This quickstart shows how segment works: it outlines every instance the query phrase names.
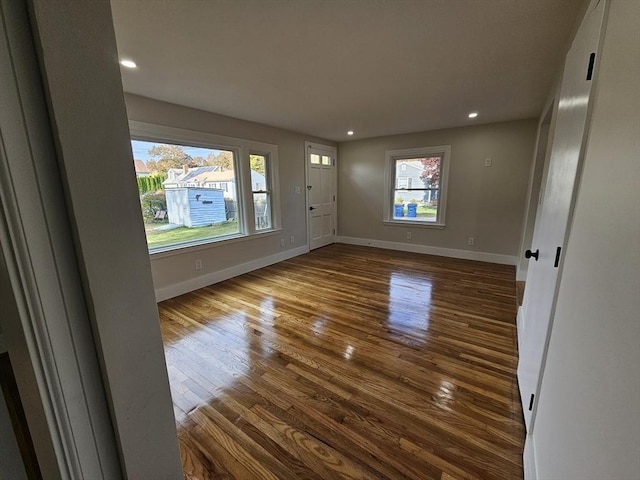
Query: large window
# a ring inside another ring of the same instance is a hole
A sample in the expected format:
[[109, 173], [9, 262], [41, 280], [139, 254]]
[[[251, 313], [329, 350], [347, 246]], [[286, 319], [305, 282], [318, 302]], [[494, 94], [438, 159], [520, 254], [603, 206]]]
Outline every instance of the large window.
[[386, 156], [387, 179], [385, 197], [385, 211], [384, 222], [389, 223], [397, 223], [427, 226], [444, 226], [446, 202], [446, 192], [450, 151], [450, 146], [440, 146], [387, 151]]
[[276, 229], [277, 221], [277, 197], [274, 193], [277, 162], [277, 146], [139, 123], [131, 122], [132, 148], [144, 225], [150, 254], [202, 244], [246, 237]]

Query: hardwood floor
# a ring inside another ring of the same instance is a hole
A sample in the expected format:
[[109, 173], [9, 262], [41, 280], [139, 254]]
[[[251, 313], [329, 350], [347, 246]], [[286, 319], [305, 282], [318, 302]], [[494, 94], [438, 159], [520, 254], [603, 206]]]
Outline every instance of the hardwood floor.
[[516, 281], [516, 287], [517, 303], [520, 307], [523, 303], [524, 294], [525, 288], [525, 282], [523, 281]]
[[513, 267], [338, 244], [160, 303], [159, 307], [185, 479], [379, 479], [521, 479], [524, 431], [516, 381], [515, 281]]

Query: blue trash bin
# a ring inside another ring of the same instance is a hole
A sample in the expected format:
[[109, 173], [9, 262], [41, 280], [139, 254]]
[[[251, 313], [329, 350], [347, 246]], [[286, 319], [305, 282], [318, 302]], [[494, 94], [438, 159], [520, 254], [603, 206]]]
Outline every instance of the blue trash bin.
[[404, 206], [401, 204], [395, 204], [394, 207], [394, 217], [403, 217], [404, 215]]
[[408, 217], [413, 218], [417, 217], [417, 204], [408, 204]]

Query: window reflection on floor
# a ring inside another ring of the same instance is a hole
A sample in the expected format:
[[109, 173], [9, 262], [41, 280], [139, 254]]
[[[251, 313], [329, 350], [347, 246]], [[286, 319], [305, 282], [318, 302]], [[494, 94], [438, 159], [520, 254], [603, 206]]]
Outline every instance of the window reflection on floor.
[[389, 308], [387, 321], [390, 327], [402, 329], [411, 329], [411, 335], [425, 337], [428, 330], [431, 305], [432, 281], [429, 277], [418, 277], [414, 272], [410, 275], [397, 272], [391, 272], [389, 280]]

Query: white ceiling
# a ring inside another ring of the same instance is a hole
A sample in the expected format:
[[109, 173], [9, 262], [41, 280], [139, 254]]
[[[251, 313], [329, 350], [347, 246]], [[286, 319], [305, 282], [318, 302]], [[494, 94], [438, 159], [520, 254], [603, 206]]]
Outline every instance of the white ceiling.
[[[537, 117], [541, 112], [583, 0], [167, 0], [112, 0], [115, 29], [120, 56], [138, 62], [135, 70], [122, 69], [123, 85], [127, 92], [340, 141], [347, 140], [346, 130], [356, 130], [355, 139], [473, 124]], [[474, 121], [466, 117], [472, 110], [481, 112]]]

